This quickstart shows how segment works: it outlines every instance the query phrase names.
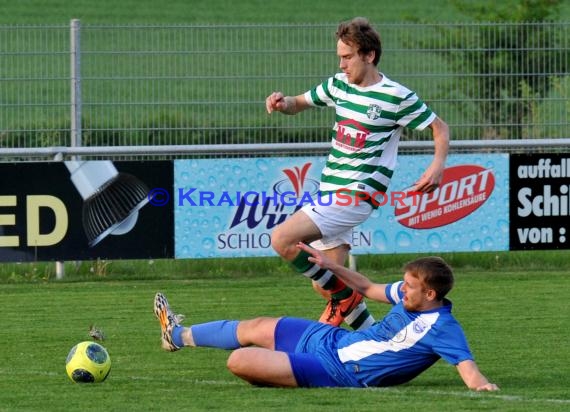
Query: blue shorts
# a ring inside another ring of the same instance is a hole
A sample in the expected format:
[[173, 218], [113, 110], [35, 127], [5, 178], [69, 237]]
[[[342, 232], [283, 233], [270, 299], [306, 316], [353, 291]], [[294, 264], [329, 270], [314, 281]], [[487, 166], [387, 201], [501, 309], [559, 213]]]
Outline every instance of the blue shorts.
[[304, 353], [296, 352], [297, 345], [301, 337], [309, 326], [313, 325], [315, 321], [296, 318], [288, 318], [286, 317], [279, 320], [276, 326], [275, 335], [275, 350], [284, 352], [288, 355], [295, 378], [299, 387], [337, 387], [342, 386], [334, 380], [325, 369], [317, 356], [311, 353]]

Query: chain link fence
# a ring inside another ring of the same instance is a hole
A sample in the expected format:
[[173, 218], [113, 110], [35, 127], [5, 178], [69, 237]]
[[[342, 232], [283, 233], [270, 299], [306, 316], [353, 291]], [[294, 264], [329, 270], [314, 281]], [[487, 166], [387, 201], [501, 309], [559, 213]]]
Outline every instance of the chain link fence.
[[[0, 148], [42, 148], [79, 145], [87, 147], [120, 146], [228, 145], [258, 143], [327, 142], [334, 115], [333, 110], [310, 110], [296, 116], [266, 115], [264, 98], [275, 89], [291, 95], [302, 93], [338, 71], [334, 32], [337, 24], [307, 25], [198, 25], [155, 26], [81, 25], [75, 21], [69, 26], [0, 26]], [[384, 46], [379, 68], [386, 75], [416, 91], [450, 126], [453, 140], [512, 141], [523, 139], [561, 139], [569, 137], [570, 99], [570, 23], [486, 24], [377, 24]], [[430, 133], [405, 132], [404, 141], [422, 142], [431, 139]]]

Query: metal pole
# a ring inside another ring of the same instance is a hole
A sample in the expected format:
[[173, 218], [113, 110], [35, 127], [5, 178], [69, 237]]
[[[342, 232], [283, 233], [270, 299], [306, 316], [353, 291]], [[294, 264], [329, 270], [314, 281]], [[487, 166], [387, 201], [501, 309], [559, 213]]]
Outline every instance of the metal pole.
[[76, 19], [71, 20], [70, 35], [70, 49], [71, 97], [71, 147], [75, 147], [82, 146], [81, 137], [82, 133], [81, 108], [82, 104], [81, 89], [81, 61], [80, 57], [81, 53], [80, 40], [80, 21]]
[[63, 279], [65, 272], [64, 262], [62, 261], [57, 261], [55, 262], [56, 268], [56, 279], [59, 280]]
[[[118, 146], [58, 147], [0, 148], [0, 157], [48, 157], [61, 156], [66, 159], [77, 159], [81, 156], [102, 156], [106, 157], [140, 155], [190, 155], [229, 154], [248, 154], [303, 153], [319, 152], [327, 153], [330, 149], [330, 141], [321, 143], [276, 143], [254, 144], [226, 144], [135, 146]], [[570, 146], [570, 138], [558, 138], [556, 139], [529, 139], [507, 140], [479, 140], [451, 141], [450, 146], [452, 154], [456, 150], [463, 150], [484, 149], [501, 150], [501, 153], [510, 153], [520, 151], [532, 151], [538, 153], [547, 149], [561, 148], [567, 151]], [[399, 146], [402, 151], [410, 150], [433, 149], [433, 142], [407, 142], [403, 141]]]
[[[80, 27], [80, 21], [77, 19], [72, 19], [70, 23], [70, 79], [71, 83], [70, 88], [71, 92], [70, 99], [71, 103], [70, 114], [70, 147], [80, 147], [82, 143], [81, 137], [82, 133], [81, 110], [81, 68]], [[65, 269], [63, 261], [56, 261], [56, 279], [61, 280], [64, 276]], [[73, 156], [73, 160], [77, 160], [77, 156]], [[62, 161], [64, 156], [59, 156]]]

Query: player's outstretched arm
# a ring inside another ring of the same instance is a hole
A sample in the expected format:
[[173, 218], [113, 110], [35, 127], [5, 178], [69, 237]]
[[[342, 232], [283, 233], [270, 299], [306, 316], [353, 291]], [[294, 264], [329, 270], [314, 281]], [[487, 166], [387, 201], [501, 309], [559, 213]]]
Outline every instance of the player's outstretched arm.
[[331, 270], [334, 274], [351, 288], [357, 291], [366, 297], [373, 300], [384, 303], [390, 303], [385, 292], [386, 284], [379, 284], [373, 282], [365, 276], [357, 272], [351, 270], [327, 257], [321, 252], [312, 248], [304, 243], [300, 242], [296, 246], [312, 255], [307, 259], [322, 268]]
[[461, 377], [469, 389], [480, 391], [495, 391], [500, 389], [495, 383], [490, 383], [488, 379], [481, 373], [477, 365], [474, 361], [470, 360], [466, 360], [457, 364], [457, 369]]
[[286, 96], [281, 92], [274, 92], [266, 98], [266, 109], [269, 114], [276, 111], [286, 114], [293, 115], [298, 113], [310, 107], [310, 106], [306, 101], [304, 95], [290, 96]]

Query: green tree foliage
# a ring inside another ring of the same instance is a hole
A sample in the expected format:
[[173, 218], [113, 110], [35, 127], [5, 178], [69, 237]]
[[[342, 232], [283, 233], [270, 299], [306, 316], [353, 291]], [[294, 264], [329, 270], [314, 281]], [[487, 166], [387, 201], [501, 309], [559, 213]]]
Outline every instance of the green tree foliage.
[[458, 11], [469, 16], [477, 21], [500, 22], [542, 22], [554, 20], [560, 9], [562, 0], [504, 0], [499, 2], [494, 0], [480, 1], [474, 2], [470, 0], [450, 0]]
[[562, 0], [519, 0], [478, 2], [474, 3], [464, 0], [451, 0], [457, 9], [480, 23], [474, 34], [460, 26], [440, 29], [445, 33], [438, 33], [439, 38], [452, 43], [440, 48], [442, 56], [456, 73], [465, 74], [461, 87], [467, 97], [478, 104], [480, 112], [480, 123], [494, 125], [484, 132], [484, 137], [505, 138], [547, 137], [543, 136], [528, 136], [528, 129], [523, 128], [524, 121], [534, 117], [532, 112], [537, 106], [537, 101], [548, 96], [556, 81], [570, 66], [568, 49], [565, 45], [567, 34], [565, 27], [554, 22]]

